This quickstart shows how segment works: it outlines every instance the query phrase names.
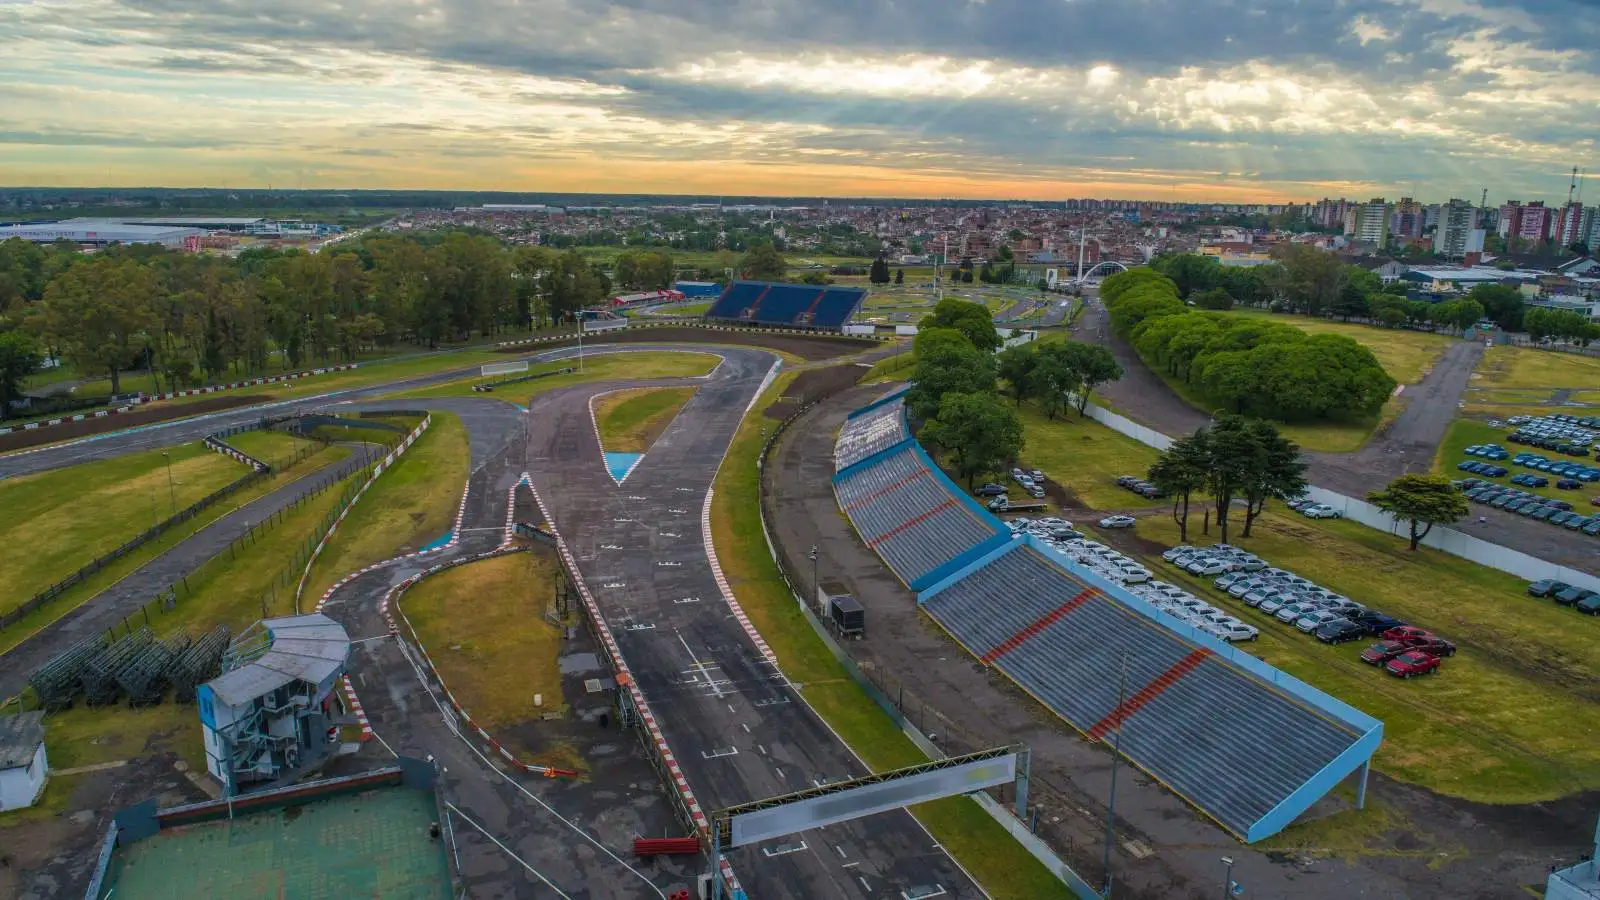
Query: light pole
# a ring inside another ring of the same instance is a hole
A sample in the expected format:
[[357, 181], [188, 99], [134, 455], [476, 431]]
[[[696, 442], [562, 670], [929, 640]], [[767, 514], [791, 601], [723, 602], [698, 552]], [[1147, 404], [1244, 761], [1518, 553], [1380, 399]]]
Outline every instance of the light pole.
[[1226, 900], [1242, 892], [1242, 887], [1233, 882], [1231, 876], [1231, 872], [1235, 862], [1233, 858], [1225, 856], [1220, 859], [1225, 866], [1224, 892], [1222, 897]]
[[812, 572], [813, 576], [812, 585], [812, 596], [807, 600], [806, 607], [811, 608], [813, 603], [817, 602], [820, 595], [818, 580], [818, 571], [819, 549], [816, 545], [812, 545], [808, 553], [808, 557], [812, 563]]
[[171, 468], [170, 451], [163, 451], [162, 454], [165, 461], [167, 474], [167, 479], [169, 483], [169, 501], [171, 506], [169, 515], [175, 515], [176, 511], [175, 504], [175, 488], [172, 476]]

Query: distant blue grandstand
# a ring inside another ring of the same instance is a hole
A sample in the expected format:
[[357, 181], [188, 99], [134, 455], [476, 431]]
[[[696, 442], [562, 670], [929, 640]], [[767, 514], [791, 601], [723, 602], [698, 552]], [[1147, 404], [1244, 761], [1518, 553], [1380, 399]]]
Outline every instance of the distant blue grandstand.
[[863, 288], [749, 281], [736, 281], [729, 285], [703, 317], [709, 320], [799, 328], [840, 330], [860, 308], [867, 293]]
[[[837, 502], [863, 539], [913, 591], [923, 609], [979, 661], [998, 670], [1093, 742], [1119, 743], [1125, 757], [1240, 839], [1254, 843], [1281, 830], [1352, 773], [1361, 772], [1356, 803], [1363, 804], [1368, 766], [1382, 736], [1382, 722], [1156, 609], [1144, 600], [1028, 535], [1015, 537], [945, 476], [904, 427], [903, 394], [895, 391], [850, 415], [835, 446]], [[1126, 691], [1119, 697], [1120, 672], [1126, 665]]]

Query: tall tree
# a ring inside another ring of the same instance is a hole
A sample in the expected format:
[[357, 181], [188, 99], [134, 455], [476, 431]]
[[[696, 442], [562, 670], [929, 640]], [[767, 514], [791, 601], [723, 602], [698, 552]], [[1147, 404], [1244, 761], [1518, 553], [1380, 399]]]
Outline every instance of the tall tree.
[[995, 355], [976, 349], [960, 332], [953, 329], [934, 328], [920, 331], [914, 342], [916, 365], [911, 378], [912, 386], [906, 395], [906, 404], [913, 414], [923, 420], [935, 418], [944, 395], [955, 393], [993, 393], [995, 381]]
[[950, 297], [939, 300], [932, 313], [925, 315], [919, 323], [919, 329], [953, 329], [959, 331], [977, 349], [985, 351], [996, 351], [1003, 343], [994, 326], [988, 308], [982, 304]]
[[881, 255], [875, 258], [871, 264], [869, 272], [869, 281], [873, 284], [886, 284], [890, 283], [890, 275], [887, 260]]
[[1252, 472], [1256, 464], [1256, 443], [1243, 417], [1230, 414], [1221, 414], [1210, 427], [1201, 429], [1209, 452], [1208, 456], [1207, 487], [1212, 496], [1222, 542], [1227, 543], [1233, 501], [1243, 495], [1252, 480]]
[[740, 260], [737, 267], [741, 277], [746, 279], [771, 281], [782, 280], [787, 274], [787, 264], [783, 256], [771, 243], [758, 242], [752, 244]]
[[1368, 493], [1367, 500], [1382, 510], [1407, 523], [1409, 527], [1409, 549], [1414, 551], [1435, 524], [1450, 524], [1467, 515], [1470, 509], [1467, 499], [1444, 476], [1408, 474], [1397, 477], [1384, 490]]
[[0, 334], [0, 419], [11, 415], [11, 402], [21, 399], [22, 385], [26, 378], [38, 370], [44, 359], [32, 337], [20, 331], [12, 330]]
[[1243, 536], [1249, 538], [1255, 519], [1260, 515], [1269, 499], [1289, 500], [1303, 495], [1308, 486], [1305, 476], [1307, 466], [1301, 458], [1299, 446], [1283, 437], [1272, 424], [1262, 420], [1252, 420], [1247, 423], [1247, 432], [1253, 444], [1252, 464], [1242, 488], [1246, 503]]
[[1007, 348], [996, 356], [998, 375], [1004, 381], [1018, 406], [1031, 395], [1033, 370], [1038, 360], [1038, 356], [1034, 344], [1028, 343]]
[[1074, 372], [1076, 384], [1072, 391], [1075, 398], [1077, 411], [1083, 416], [1094, 390], [1102, 384], [1118, 380], [1125, 374], [1110, 349], [1102, 345], [1076, 341], [1066, 341], [1056, 345], [1062, 347], [1067, 357], [1069, 368]]
[[157, 323], [153, 310], [159, 286], [151, 270], [132, 259], [98, 256], [72, 266], [50, 282], [34, 322], [38, 331], [64, 350], [83, 372], [108, 375], [113, 395], [121, 392], [120, 374], [141, 359], [152, 327]]
[[978, 474], [997, 470], [1021, 453], [1024, 438], [1021, 421], [1013, 410], [1004, 406], [992, 392], [948, 393], [941, 399], [936, 416], [925, 424], [919, 436], [936, 447], [950, 453], [956, 472], [966, 478], [970, 490]]
[[896, 269], [893, 283], [897, 285], [904, 285], [904, 269]]
[[1153, 485], [1173, 498], [1172, 516], [1180, 531], [1180, 542], [1187, 543], [1187, 523], [1192, 495], [1206, 486], [1209, 467], [1209, 450], [1206, 431], [1201, 430], [1190, 436], [1175, 440], [1158, 458], [1148, 471], [1147, 476]]

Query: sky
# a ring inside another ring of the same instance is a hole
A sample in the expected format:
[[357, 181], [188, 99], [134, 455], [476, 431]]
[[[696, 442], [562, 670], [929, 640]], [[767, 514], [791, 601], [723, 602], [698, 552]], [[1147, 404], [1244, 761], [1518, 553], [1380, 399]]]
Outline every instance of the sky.
[[1452, 197], [1564, 201], [1574, 165], [1595, 173], [1585, 198], [1600, 203], [1600, 0], [473, 0], [0, 0], [0, 185], [447, 189], [1030, 199], [1085, 197], [1234, 202], [1413, 196], [1435, 202]]

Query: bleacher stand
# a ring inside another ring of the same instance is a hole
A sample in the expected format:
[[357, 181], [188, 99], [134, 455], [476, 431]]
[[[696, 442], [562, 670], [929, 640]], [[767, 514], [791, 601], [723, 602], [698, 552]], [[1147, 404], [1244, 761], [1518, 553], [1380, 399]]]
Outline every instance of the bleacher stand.
[[1362, 770], [1357, 802], [1364, 800], [1367, 766], [1381, 739], [1383, 723], [1153, 608], [1140, 598], [1028, 536], [1014, 538], [943, 475], [909, 435], [893, 439], [904, 422], [899, 395], [890, 395], [849, 418], [836, 446], [835, 496], [865, 542], [918, 594], [923, 608], [982, 663], [993, 666], [1092, 741], [1118, 742], [1125, 757], [1241, 839], [1253, 843], [1282, 829], [1350, 774]]
[[705, 315], [705, 319], [750, 324], [839, 331], [853, 317], [865, 300], [866, 292], [863, 288], [750, 281], [735, 281], [727, 287]]

